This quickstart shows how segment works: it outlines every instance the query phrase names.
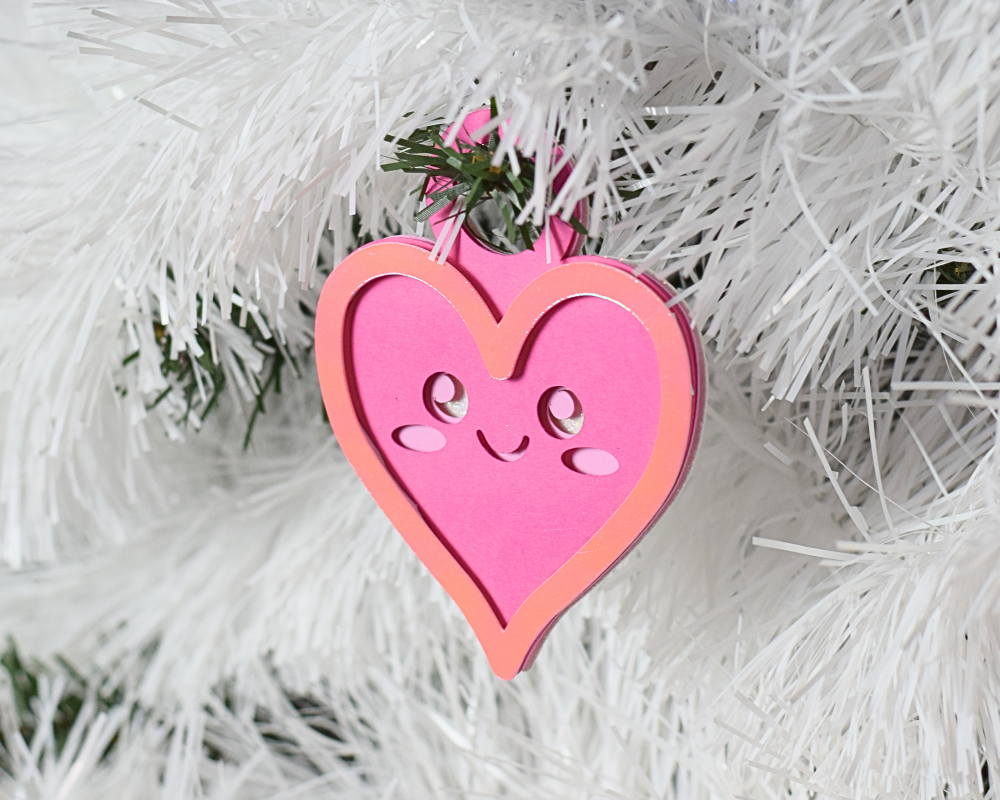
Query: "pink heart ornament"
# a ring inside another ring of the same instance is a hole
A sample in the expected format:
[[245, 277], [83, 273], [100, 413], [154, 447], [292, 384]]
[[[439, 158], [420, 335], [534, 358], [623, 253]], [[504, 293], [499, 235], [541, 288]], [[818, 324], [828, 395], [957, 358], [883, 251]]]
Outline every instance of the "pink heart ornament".
[[[563, 611], [618, 561], [655, 521], [681, 483], [692, 459], [701, 419], [701, 363], [696, 339], [678, 307], [668, 308], [659, 292], [621, 268], [585, 258], [571, 259], [532, 281], [498, 322], [480, 294], [457, 268], [428, 260], [426, 249], [388, 240], [357, 250], [334, 271], [323, 290], [317, 314], [316, 347], [320, 381], [328, 414], [342, 448], [393, 523], [466, 613], [498, 675], [507, 679], [526, 666], [545, 633]], [[580, 400], [584, 422], [570, 439], [555, 435], [547, 422], [546, 394], [567, 389]], [[434, 407], [446, 393], [434, 388], [440, 374], [456, 377], [464, 389], [467, 405], [462, 417], [445, 422]], [[438, 447], [410, 446], [401, 432], [416, 425], [436, 431]], [[574, 457], [587, 461], [586, 451], [611, 455], [618, 469], [588, 469], [573, 468]]]
[[[545, 246], [511, 256], [486, 249], [463, 228], [458, 233], [444, 265], [428, 258], [434, 242], [416, 237], [393, 237], [358, 249], [336, 268], [323, 288], [316, 317], [316, 358], [326, 410], [342, 449], [391, 521], [466, 615], [498, 676], [508, 679], [529, 665], [556, 619], [621, 559], [652, 525], [679, 489], [693, 459], [703, 415], [704, 366], [699, 342], [683, 308], [660, 283], [633, 276], [626, 264], [594, 256], [545, 259], [545, 253], [572, 253], [580, 241], [568, 224], [553, 218], [544, 233]], [[439, 238], [451, 212], [447, 208], [431, 219]], [[464, 127], [482, 124], [482, 115], [472, 115]]]

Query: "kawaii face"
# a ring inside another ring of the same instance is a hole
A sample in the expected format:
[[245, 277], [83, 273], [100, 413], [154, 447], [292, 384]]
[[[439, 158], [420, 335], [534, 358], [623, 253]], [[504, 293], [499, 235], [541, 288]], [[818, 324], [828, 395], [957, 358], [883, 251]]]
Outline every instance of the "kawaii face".
[[660, 413], [660, 381], [652, 340], [643, 325], [624, 307], [598, 297], [576, 297], [560, 303], [536, 325], [512, 377], [500, 381], [489, 374], [476, 343], [459, 314], [435, 289], [406, 276], [390, 276], [372, 282], [359, 297], [350, 323], [349, 352], [356, 403], [367, 435], [391, 474], [441, 540], [483, 591], [503, 626], [535, 588], [560, 568], [619, 508], [649, 464]]
[[[584, 422], [584, 411], [578, 396], [567, 387], [553, 387], [542, 393], [537, 406], [539, 426], [544, 434], [559, 440], [570, 441], [581, 432]], [[457, 425], [467, 416], [470, 400], [467, 389], [458, 378], [448, 373], [438, 372], [429, 377], [423, 389], [424, 404], [429, 414], [442, 422]], [[603, 476], [612, 474], [618, 470], [619, 463], [613, 454], [600, 448], [569, 446], [563, 453], [560, 460], [565, 467], [584, 475]], [[392, 434], [392, 440], [401, 447], [416, 452], [430, 453], [442, 450], [447, 444], [448, 431], [421, 424], [408, 424], [395, 429]], [[485, 452], [498, 461], [513, 464], [525, 456], [531, 443], [531, 437], [526, 433], [512, 451], [501, 451], [491, 444], [483, 430], [477, 428], [475, 436]]]

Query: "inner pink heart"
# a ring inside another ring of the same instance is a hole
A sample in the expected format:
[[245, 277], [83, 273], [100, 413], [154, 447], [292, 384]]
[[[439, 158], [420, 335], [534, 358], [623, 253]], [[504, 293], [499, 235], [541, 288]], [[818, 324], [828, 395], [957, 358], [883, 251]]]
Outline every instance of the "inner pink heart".
[[[498, 381], [489, 374], [473, 337], [452, 305], [434, 289], [412, 278], [397, 275], [379, 279], [365, 287], [356, 303], [350, 328], [349, 360], [360, 418], [386, 465], [436, 533], [487, 597], [504, 626], [527, 597], [581, 549], [622, 504], [647, 468], [657, 431], [660, 404], [658, 362], [649, 333], [632, 313], [613, 302], [589, 295], [563, 301], [538, 323], [512, 378]], [[455, 392], [464, 388], [464, 398], [455, 398]]]

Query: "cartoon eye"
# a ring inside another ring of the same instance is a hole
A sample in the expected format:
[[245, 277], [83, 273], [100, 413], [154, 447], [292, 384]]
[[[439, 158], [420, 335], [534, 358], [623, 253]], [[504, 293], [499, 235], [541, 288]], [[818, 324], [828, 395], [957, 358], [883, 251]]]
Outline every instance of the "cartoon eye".
[[456, 423], [465, 417], [468, 410], [469, 398], [463, 385], [456, 377], [448, 373], [440, 372], [429, 377], [425, 383], [424, 392], [424, 402], [430, 413], [443, 422]]
[[561, 439], [568, 439], [579, 433], [584, 421], [584, 416], [582, 406], [576, 395], [571, 391], [563, 387], [555, 387], [542, 394], [539, 406], [539, 416], [543, 426], [551, 435]]

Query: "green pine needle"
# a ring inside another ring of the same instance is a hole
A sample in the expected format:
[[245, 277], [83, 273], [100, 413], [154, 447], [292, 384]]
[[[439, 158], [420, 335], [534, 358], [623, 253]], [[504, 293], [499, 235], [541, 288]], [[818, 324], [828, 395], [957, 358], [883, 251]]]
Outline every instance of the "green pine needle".
[[[385, 139], [396, 146], [396, 160], [383, 164], [383, 171], [400, 171], [427, 176], [417, 193], [419, 202], [431, 201], [415, 214], [415, 220], [423, 222], [461, 197], [466, 198], [462, 209], [471, 223], [470, 228], [490, 245], [507, 252], [515, 253], [532, 248], [542, 232], [529, 220], [517, 226], [514, 221], [525, 209], [534, 190], [534, 159], [517, 152], [516, 157], [521, 168], [520, 175], [515, 174], [509, 156], [505, 155], [499, 166], [492, 163], [500, 143], [496, 129], [489, 136], [487, 142], [474, 144], [457, 140], [450, 147], [444, 144], [445, 128], [430, 126], [415, 131], [407, 137]], [[569, 221], [578, 234], [586, 236], [588, 230], [574, 214]], [[432, 178], [444, 180], [444, 188], [429, 192]], [[491, 119], [495, 120], [499, 115], [496, 99], [491, 98]]]
[[[936, 283], [940, 284], [961, 285], [970, 282], [977, 273], [972, 263], [952, 261], [938, 266]], [[935, 292], [937, 303], [942, 306], [946, 305], [957, 293], [952, 290], [939, 290]]]
[[[193, 412], [202, 421], [216, 408], [226, 383], [226, 374], [221, 364], [214, 363], [210, 354], [212, 347], [208, 326], [198, 326], [195, 331], [195, 338], [202, 350], [202, 355], [195, 360], [185, 349], [172, 357], [172, 338], [167, 328], [158, 321], [153, 321], [154, 336], [162, 355], [160, 370], [170, 384], [146, 405], [147, 411], [155, 408], [168, 397], [173, 395], [179, 398], [184, 409], [179, 422], [186, 425]], [[265, 413], [265, 399], [271, 394], [281, 394], [281, 371], [288, 362], [297, 375], [299, 371], [294, 358], [289, 353], [266, 344], [270, 337], [265, 337], [254, 321], [252, 316], [248, 316], [243, 327], [255, 347], [264, 353], [264, 369], [269, 376], [260, 388], [254, 400], [243, 442], [244, 450], [249, 447], [253, 430], [259, 415]], [[195, 361], [200, 369], [202, 382], [209, 390], [207, 402], [199, 409], [198, 404], [201, 392], [195, 370]], [[123, 368], [136, 360], [140, 353], [137, 349], [122, 360]], [[241, 309], [234, 306], [231, 318], [232, 324], [239, 325]], [[168, 269], [168, 278], [172, 280], [172, 273]], [[202, 300], [199, 295], [199, 314]], [[233, 355], [235, 359], [242, 365], [238, 356]]]
[[[57, 655], [55, 660], [60, 670], [52, 670], [37, 661], [25, 662], [21, 657], [13, 639], [8, 636], [6, 649], [0, 656], [0, 667], [7, 674], [14, 702], [14, 711], [17, 715], [16, 728], [26, 743], [32, 742], [39, 723], [36, 715], [39, 699], [39, 678], [43, 673], [51, 675], [57, 671], [61, 672], [66, 681], [66, 686], [50, 721], [57, 757], [61, 754], [81, 710], [88, 697], [96, 703], [98, 711], [105, 712], [122, 701], [123, 697], [120, 688], [108, 693], [94, 688], [68, 661]], [[12, 743], [8, 743], [0, 731], [0, 748], [12, 753]], [[106, 757], [115, 744], [116, 736], [105, 750], [101, 759]]]
[[582, 236], [587, 236], [588, 233], [586, 227], [573, 215], [570, 219], [570, 223], [576, 233]]

